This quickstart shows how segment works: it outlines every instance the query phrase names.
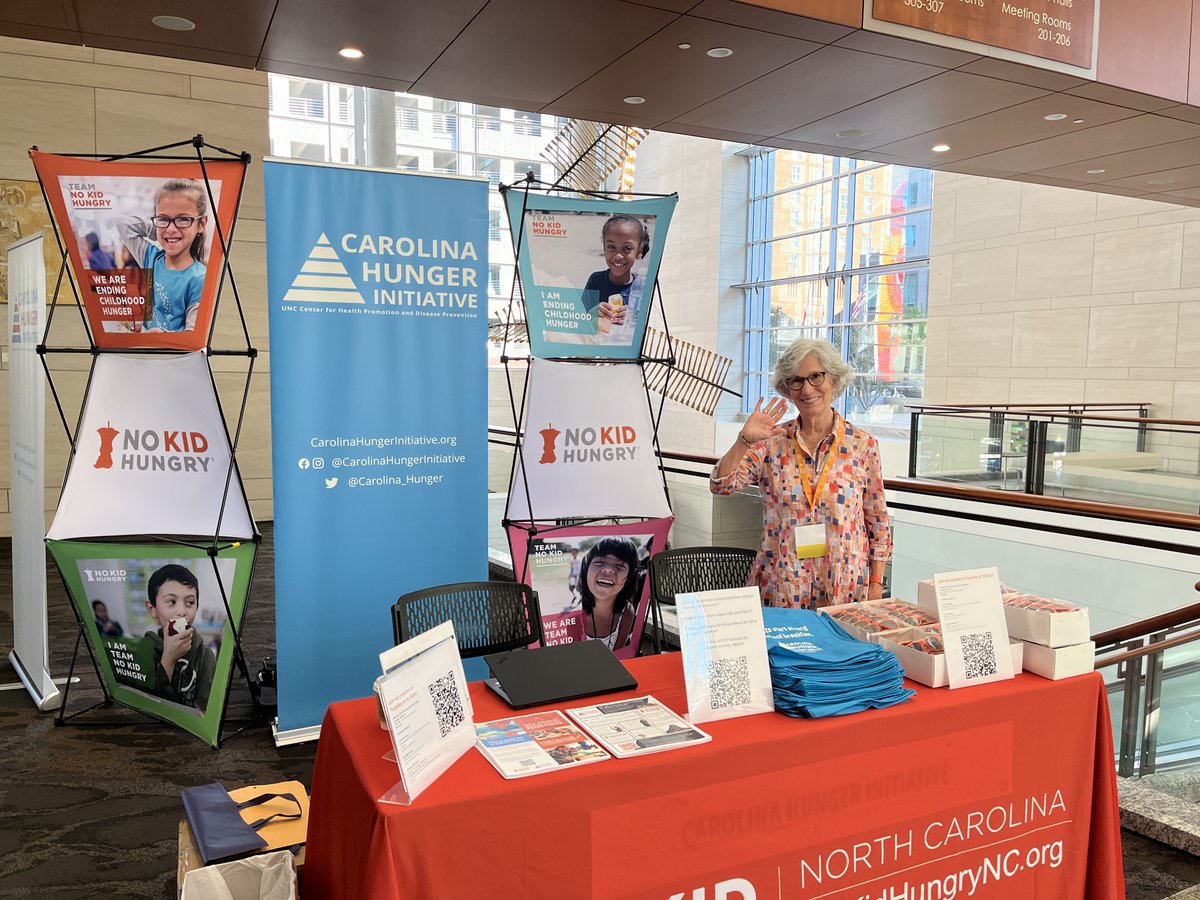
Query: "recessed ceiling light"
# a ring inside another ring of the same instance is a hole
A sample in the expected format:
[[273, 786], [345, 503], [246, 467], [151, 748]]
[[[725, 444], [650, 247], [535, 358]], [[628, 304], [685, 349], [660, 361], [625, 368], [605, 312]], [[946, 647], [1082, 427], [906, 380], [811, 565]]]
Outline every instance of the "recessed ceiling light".
[[682, 50], [686, 50], [691, 48], [691, 43], [685, 42], [678, 44], [678, 48]]
[[629, 96], [622, 99], [625, 104], [636, 105], [646, 102], [645, 98], [640, 96]]
[[1047, 121], [1060, 121], [1066, 119], [1067, 115], [1063, 113], [1053, 113], [1042, 117]]
[[1082, 118], [1077, 118], [1072, 120], [1074, 125], [1075, 124], [1082, 124], [1086, 121]]
[[937, 153], [943, 153], [948, 151], [951, 149], [950, 145], [944, 144], [938, 144], [931, 147], [931, 151]]
[[176, 16], [164, 15], [152, 17], [152, 24], [162, 29], [174, 31], [189, 31], [194, 30], [196, 26], [194, 22], [186, 18]]
[[355, 60], [363, 58], [365, 55], [364, 51], [356, 47], [351, 46], [347, 46], [339, 49], [338, 54], [345, 58]]
[[1085, 174], [1094, 175], [1104, 174], [1107, 170], [1103, 168], [1092, 168], [1085, 170]]
[[725, 58], [733, 55], [734, 50], [723, 47], [715, 47], [707, 50], [707, 55], [714, 58]]
[[1156, 177], [1148, 179], [1147, 183], [1150, 185], [1167, 185], [1175, 183], [1175, 179], [1168, 177]]
[[863, 136], [865, 133], [863, 130], [851, 128], [836, 132], [835, 136], [839, 138], [855, 138]]

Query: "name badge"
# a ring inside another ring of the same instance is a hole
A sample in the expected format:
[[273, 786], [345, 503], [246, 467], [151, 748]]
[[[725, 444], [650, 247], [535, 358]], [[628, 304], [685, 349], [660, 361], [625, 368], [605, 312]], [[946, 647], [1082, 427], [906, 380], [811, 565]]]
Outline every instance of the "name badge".
[[803, 559], [823, 557], [827, 551], [826, 528], [824, 524], [794, 526], [794, 541], [797, 558]]

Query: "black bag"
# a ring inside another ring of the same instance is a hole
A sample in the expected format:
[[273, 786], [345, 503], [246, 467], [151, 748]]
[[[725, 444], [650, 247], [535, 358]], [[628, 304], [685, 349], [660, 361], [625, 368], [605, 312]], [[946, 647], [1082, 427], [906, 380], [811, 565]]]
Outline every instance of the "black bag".
[[[186, 816], [198, 850], [205, 865], [238, 858], [257, 852], [267, 846], [267, 842], [257, 833], [258, 829], [277, 818], [300, 818], [303, 814], [300, 802], [291, 793], [263, 793], [240, 803], [236, 802], [220, 784], [214, 783], [184, 789], [181, 796]], [[278, 813], [248, 824], [242, 818], [240, 810], [262, 804], [274, 798], [289, 800], [297, 805], [296, 814]]]

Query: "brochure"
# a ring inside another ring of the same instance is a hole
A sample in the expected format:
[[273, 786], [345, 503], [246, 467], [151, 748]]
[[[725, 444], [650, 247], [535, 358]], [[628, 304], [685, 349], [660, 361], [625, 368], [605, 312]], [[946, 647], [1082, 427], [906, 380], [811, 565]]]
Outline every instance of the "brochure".
[[584, 732], [558, 710], [542, 712], [475, 724], [477, 744], [482, 753], [504, 778], [511, 779], [607, 760], [609, 756], [592, 737]]
[[651, 696], [647, 696], [590, 706], [568, 709], [567, 714], [587, 730], [606, 749], [615, 756], [622, 758], [660, 752], [711, 741], [710, 735], [695, 727]]

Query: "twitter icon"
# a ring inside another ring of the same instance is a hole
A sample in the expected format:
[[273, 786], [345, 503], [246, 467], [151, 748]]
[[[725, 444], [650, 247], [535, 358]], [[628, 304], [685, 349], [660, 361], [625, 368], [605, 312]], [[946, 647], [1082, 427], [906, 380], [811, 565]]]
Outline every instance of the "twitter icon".
[[324, 479], [324, 482], [327, 489], [332, 489], [336, 486], [338, 482], [338, 478], [336, 476], [334, 477]]

